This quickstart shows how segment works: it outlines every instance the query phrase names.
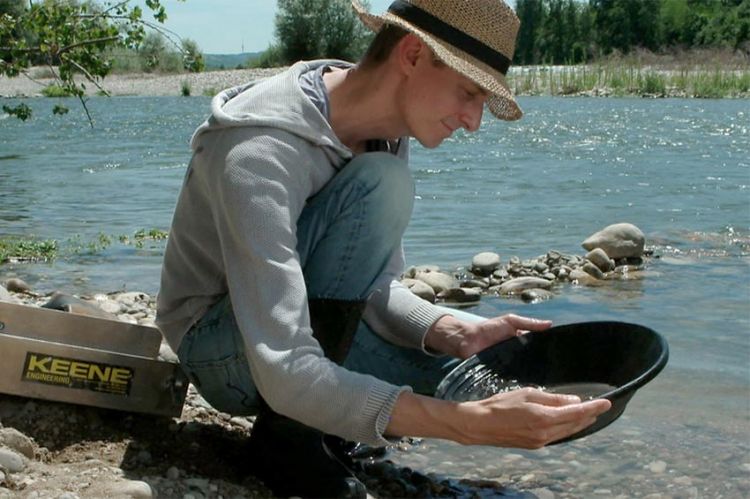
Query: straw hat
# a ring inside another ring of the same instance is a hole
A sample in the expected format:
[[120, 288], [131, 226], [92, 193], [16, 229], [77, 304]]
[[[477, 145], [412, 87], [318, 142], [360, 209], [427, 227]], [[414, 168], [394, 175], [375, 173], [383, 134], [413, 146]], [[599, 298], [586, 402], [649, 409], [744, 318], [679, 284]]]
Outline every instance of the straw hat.
[[515, 47], [515, 42], [520, 22], [514, 11], [501, 0], [398, 0], [393, 2], [385, 13], [379, 16], [370, 13], [356, 0], [352, 0], [353, 6], [365, 26], [376, 32], [386, 23], [396, 25], [416, 35], [432, 49], [438, 59], [470, 79], [490, 94], [487, 103], [490, 110], [496, 117], [506, 120], [518, 120], [523, 114], [513, 97], [505, 78]]

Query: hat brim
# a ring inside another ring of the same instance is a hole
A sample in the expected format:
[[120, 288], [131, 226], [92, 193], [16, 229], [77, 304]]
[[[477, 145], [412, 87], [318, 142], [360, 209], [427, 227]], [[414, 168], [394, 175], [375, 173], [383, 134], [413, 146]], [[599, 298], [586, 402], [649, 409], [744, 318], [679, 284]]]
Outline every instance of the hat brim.
[[355, 0], [353, 0], [352, 5], [363, 24], [373, 31], [378, 32], [386, 23], [398, 26], [412, 33], [429, 46], [439, 60], [466, 77], [488, 92], [487, 106], [492, 114], [497, 118], [509, 121], [518, 120], [523, 116], [523, 112], [515, 100], [503, 74], [478, 59], [416, 27], [410, 23], [388, 12], [381, 15], [372, 14]]

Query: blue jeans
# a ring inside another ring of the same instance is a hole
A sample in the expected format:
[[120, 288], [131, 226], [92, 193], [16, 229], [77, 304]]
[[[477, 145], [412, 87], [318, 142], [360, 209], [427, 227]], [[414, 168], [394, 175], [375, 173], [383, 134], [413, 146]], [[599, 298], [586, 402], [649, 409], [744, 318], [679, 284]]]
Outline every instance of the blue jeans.
[[[309, 298], [326, 298], [351, 301], [362, 301], [367, 297], [374, 282], [382, 272], [394, 251], [400, 251], [401, 240], [412, 211], [414, 195], [414, 183], [406, 163], [388, 153], [366, 153], [356, 157], [307, 203], [298, 221], [297, 231], [299, 255]], [[231, 298], [227, 295], [209, 309], [183, 339], [177, 353], [184, 371], [204, 398], [218, 410], [237, 415], [249, 415], [257, 412], [259, 395], [251, 376], [244, 350], [243, 341], [232, 310]], [[348, 369], [371, 375], [394, 384], [409, 385], [418, 393], [432, 394], [439, 382], [458, 361], [449, 358], [429, 356], [418, 350], [400, 347], [384, 340], [361, 321], [344, 365]], [[481, 320], [477, 316], [454, 310], [447, 311], [466, 320]]]

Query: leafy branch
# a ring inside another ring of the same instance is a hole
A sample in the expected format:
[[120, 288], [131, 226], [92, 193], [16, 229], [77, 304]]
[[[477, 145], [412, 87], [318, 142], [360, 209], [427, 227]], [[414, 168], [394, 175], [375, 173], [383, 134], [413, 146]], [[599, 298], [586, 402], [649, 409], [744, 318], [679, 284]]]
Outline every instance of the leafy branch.
[[[76, 97], [81, 103], [93, 128], [93, 120], [86, 106], [86, 81], [102, 90], [101, 81], [109, 74], [112, 64], [108, 54], [115, 48], [135, 49], [144, 41], [147, 29], [157, 31], [178, 47], [179, 36], [162, 26], [168, 16], [160, 0], [146, 0], [145, 4], [152, 13], [155, 22], [145, 19], [142, 7], [130, 5], [130, 0], [123, 0], [115, 2], [106, 1], [102, 5], [92, 2], [79, 3], [74, 0], [57, 0], [29, 1], [27, 6], [25, 1], [19, 0], [15, 3], [0, 3], [0, 74], [10, 77], [26, 74], [33, 65], [45, 65], [51, 67], [60, 87], [70, 95]], [[29, 107], [22, 104], [14, 109], [3, 105], [5, 111], [22, 119], [27, 119], [30, 115]], [[83, 77], [76, 79], [77, 74]]]

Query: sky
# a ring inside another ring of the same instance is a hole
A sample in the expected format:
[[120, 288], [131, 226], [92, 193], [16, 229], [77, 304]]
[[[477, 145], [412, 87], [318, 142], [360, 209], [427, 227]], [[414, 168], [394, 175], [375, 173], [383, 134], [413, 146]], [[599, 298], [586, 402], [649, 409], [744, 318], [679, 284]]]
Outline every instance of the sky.
[[[196, 41], [202, 52], [209, 54], [232, 54], [244, 52], [259, 52], [265, 50], [273, 42], [274, 17], [276, 10], [276, 0], [188, 0], [181, 2], [174, 0], [162, 0], [168, 17], [165, 27], [183, 37]], [[370, 0], [371, 11], [375, 13], [383, 13], [392, 0]], [[149, 18], [151, 11], [146, 8], [144, 0], [135, 0], [131, 5], [141, 5], [144, 10], [144, 18]]]

